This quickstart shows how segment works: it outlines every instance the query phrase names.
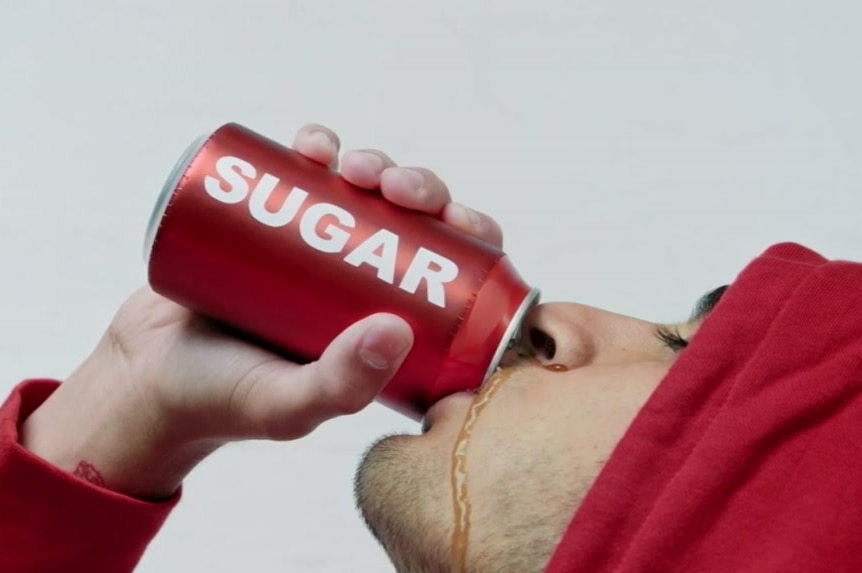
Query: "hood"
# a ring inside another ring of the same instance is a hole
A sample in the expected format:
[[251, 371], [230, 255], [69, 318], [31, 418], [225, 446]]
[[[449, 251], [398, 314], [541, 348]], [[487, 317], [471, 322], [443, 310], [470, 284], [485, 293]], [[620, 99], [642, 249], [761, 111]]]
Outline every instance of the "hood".
[[746, 267], [725, 294], [632, 423], [575, 514], [547, 568], [545, 573], [746, 572], [862, 572], [862, 264], [828, 260], [797, 244], [782, 244], [772, 247]]

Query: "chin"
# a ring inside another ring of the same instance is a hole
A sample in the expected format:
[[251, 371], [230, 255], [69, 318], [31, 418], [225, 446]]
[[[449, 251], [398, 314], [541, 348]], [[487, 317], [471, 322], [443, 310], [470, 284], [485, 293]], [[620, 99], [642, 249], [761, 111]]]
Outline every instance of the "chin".
[[397, 434], [384, 436], [371, 445], [363, 456], [355, 476], [354, 491], [357, 507], [373, 536], [380, 542], [400, 571], [427, 570], [413, 568], [408, 562], [427, 564], [433, 558], [428, 549], [446, 547], [446, 533], [449, 522], [441, 522], [446, 518], [450, 502], [447, 477], [449, 468], [448, 448], [428, 447], [439, 440], [430, 436], [437, 433], [432, 427], [426, 435]]

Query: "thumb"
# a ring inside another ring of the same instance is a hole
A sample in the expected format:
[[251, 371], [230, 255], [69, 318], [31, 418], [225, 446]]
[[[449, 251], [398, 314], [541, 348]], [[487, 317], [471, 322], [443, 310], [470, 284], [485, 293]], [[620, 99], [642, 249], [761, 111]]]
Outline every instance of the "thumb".
[[298, 367], [285, 363], [285, 369], [272, 369], [266, 373], [266, 378], [257, 381], [255, 392], [247, 396], [258, 403], [249, 405], [247, 412], [260, 416], [258, 423], [268, 438], [283, 440], [295, 439], [307, 434], [323, 421], [340, 415], [358, 412], [369, 404], [397, 371], [412, 346], [413, 334], [409, 324], [397, 315], [379, 313], [365, 318], [350, 326], [331, 342], [318, 361]]

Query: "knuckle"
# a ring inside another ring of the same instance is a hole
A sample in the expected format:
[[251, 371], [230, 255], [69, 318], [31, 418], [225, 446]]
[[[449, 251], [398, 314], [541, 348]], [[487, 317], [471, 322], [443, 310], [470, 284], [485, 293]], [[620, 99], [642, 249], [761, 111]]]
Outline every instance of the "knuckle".
[[352, 414], [358, 412], [364, 408], [368, 402], [368, 398], [362, 391], [357, 389], [358, 384], [340, 384], [337, 389], [329, 393], [328, 400], [330, 410], [336, 415]]
[[318, 427], [323, 420], [323, 417], [302, 416], [304, 417], [292, 417], [288, 419], [280, 419], [272, 421], [265, 425], [263, 435], [269, 439], [283, 441], [289, 441], [301, 438], [308, 435]]

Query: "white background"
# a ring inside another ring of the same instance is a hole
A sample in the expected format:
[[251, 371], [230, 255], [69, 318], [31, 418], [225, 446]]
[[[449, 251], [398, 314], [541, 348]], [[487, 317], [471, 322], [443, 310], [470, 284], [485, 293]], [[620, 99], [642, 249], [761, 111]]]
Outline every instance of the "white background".
[[[731, 280], [745, 263], [774, 241], [797, 240], [837, 259], [862, 257], [862, 111], [860, 2], [794, 1], [617, 0], [445, 1], [78, 1], [0, 0], [0, 391], [29, 376], [64, 377], [89, 350], [121, 301], [146, 278], [141, 253], [145, 223], [162, 181], [187, 142], [226, 121], [239, 121], [271, 137], [290, 141], [296, 127], [313, 120], [336, 128], [347, 146], [382, 147], [401, 163], [437, 168], [459, 200], [495, 215], [507, 230], [507, 249], [526, 278], [543, 289], [545, 300], [567, 298], [654, 320], [682, 319], [701, 292]], [[201, 466], [187, 482], [184, 500], [139, 566], [139, 571], [386, 571], [390, 567], [354, 511], [350, 483], [363, 447], [381, 433], [415, 427], [376, 405], [354, 418], [331, 422], [306, 441], [288, 444], [243, 444], [229, 447]]]

